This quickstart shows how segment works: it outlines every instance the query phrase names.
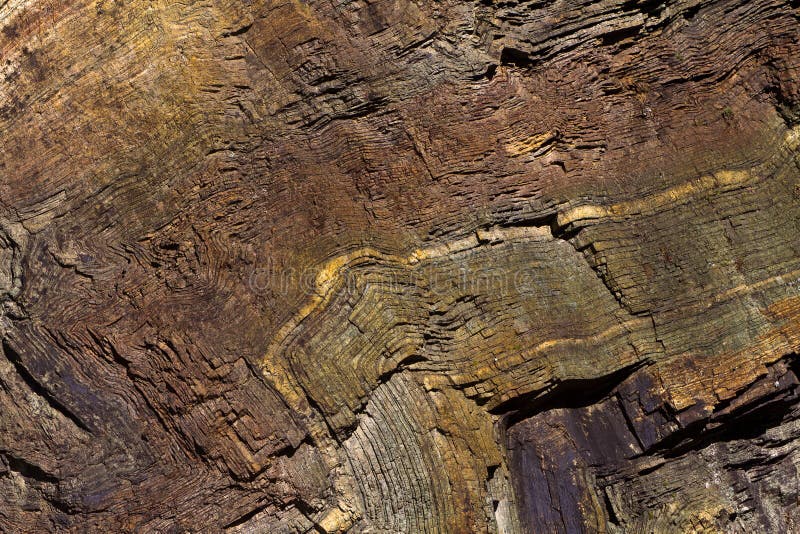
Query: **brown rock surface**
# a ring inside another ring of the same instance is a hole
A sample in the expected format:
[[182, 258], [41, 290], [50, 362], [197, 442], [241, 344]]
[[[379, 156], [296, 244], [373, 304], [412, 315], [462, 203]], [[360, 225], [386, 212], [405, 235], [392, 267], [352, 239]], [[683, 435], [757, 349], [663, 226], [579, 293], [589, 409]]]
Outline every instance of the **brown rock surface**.
[[795, 0], [406, 1], [386, 0], [208, 2], [7, 0], [0, 3], [0, 524], [2, 532], [800, 532], [800, 4]]

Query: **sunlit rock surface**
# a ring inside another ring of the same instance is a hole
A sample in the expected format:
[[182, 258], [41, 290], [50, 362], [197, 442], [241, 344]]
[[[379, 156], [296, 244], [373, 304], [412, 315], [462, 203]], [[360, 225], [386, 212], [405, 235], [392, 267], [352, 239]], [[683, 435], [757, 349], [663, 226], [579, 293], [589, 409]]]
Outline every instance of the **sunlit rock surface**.
[[795, 0], [408, 1], [386, 0], [208, 2], [7, 0], [0, 7], [0, 532], [260, 532], [547, 533], [800, 532], [800, 4]]

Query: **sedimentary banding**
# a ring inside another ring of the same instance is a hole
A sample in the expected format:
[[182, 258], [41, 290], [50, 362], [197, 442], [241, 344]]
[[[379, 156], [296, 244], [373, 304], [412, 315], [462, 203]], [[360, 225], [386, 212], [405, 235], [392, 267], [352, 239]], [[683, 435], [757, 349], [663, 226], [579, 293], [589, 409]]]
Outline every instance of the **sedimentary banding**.
[[[342, 515], [341, 502], [329, 513], [347, 523], [366, 513], [368, 523], [395, 529], [404, 512], [379, 512], [376, 493], [363, 485], [379, 483], [362, 466], [372, 455], [364, 448], [375, 432], [359, 426], [376, 418], [395, 418], [385, 408], [367, 417], [373, 391], [395, 383], [395, 374], [407, 368], [416, 387], [404, 379], [390, 390], [414, 397], [402, 403], [425, 403], [425, 397], [447, 389], [462, 391], [463, 402], [475, 403], [487, 412], [503, 409], [517, 398], [543, 396], [565, 381], [593, 380], [645, 362], [666, 362], [665, 345], [654, 328], [658, 323], [650, 313], [630, 314], [605, 271], [597, 271], [592, 230], [635, 215], [671, 213], [695, 199], [723, 197], [757, 183], [765, 168], [763, 164], [755, 169], [717, 172], [649, 196], [609, 206], [584, 205], [558, 213], [555, 225], [492, 227], [449, 243], [417, 249], [406, 255], [384, 253], [374, 248], [362, 248], [330, 260], [321, 267], [309, 299], [271, 341], [263, 363], [268, 377], [280, 392], [305, 413], [321, 446], [325, 444], [343, 496], [356, 513]], [[700, 317], [709, 306], [760, 292], [798, 273], [794, 271], [724, 288], [710, 296], [711, 300], [682, 308], [683, 313]], [[448, 475], [427, 487], [423, 503], [442, 499], [436, 484], [448, 484]], [[571, 225], [585, 229], [569, 241], [554, 236], [552, 232]], [[412, 471], [435, 460], [408, 457]], [[785, 137], [785, 146], [793, 150], [798, 136], [793, 129]], [[441, 443], [433, 456], [440, 459], [453, 452]], [[396, 454], [411, 454], [408, 444], [396, 449]], [[436, 415], [427, 415], [425, 425], [435, 425]], [[347, 439], [346, 448], [336, 444]], [[355, 473], [348, 466], [360, 466]]]
[[[393, 256], [366, 249], [330, 261], [317, 278], [317, 290], [271, 345], [264, 362], [267, 378], [307, 419], [315, 440], [326, 452], [331, 470], [338, 473], [349, 464], [350, 448], [341, 449], [335, 442], [348, 438], [357, 426], [374, 389], [404, 367], [417, 376], [413, 402], [427, 402], [419, 392], [441, 390], [462, 391], [448, 401], [481, 405], [481, 414], [521, 395], [544, 393], [560, 381], [605, 375], [657, 356], [660, 350], [649, 319], [629, 316], [619, 305], [578, 252], [567, 242], [552, 236], [548, 227], [490, 228], [447, 245], [417, 250], [406, 256]], [[340, 508], [348, 506], [374, 513], [379, 495], [353, 484], [353, 480], [364, 482], [365, 473], [357, 471], [355, 475], [340, 474], [334, 477], [334, 485], [349, 504], [331, 503], [331, 517], [341, 518]], [[448, 445], [438, 442], [437, 458], [455, 454]], [[443, 499], [433, 485], [424, 500]], [[446, 471], [436, 484], [446, 484], [454, 472]], [[388, 529], [399, 516], [389, 515], [383, 523]], [[433, 526], [444, 518], [432, 515]], [[427, 419], [434, 428], [436, 419]]]

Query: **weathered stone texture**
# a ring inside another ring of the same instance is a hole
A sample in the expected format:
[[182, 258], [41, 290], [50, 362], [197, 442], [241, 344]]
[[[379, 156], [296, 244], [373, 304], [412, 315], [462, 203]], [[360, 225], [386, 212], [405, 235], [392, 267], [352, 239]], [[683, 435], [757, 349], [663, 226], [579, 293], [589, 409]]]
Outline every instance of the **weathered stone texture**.
[[0, 532], [800, 532], [800, 4], [795, 0], [601, 0], [511, 1], [311, 0], [169, 2], [146, 0], [6, 0], [0, 8]]

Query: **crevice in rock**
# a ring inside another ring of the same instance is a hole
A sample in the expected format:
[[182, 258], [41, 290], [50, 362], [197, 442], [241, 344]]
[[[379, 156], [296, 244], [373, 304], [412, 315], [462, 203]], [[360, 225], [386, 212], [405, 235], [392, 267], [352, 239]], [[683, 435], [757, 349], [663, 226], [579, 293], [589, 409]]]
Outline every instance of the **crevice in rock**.
[[59, 481], [58, 477], [52, 474], [48, 473], [38, 466], [20, 457], [15, 456], [7, 451], [0, 451], [0, 455], [5, 457], [9, 469], [28, 479], [43, 483], [57, 484]]
[[621, 522], [619, 517], [618, 517], [607, 491], [603, 491], [603, 505], [610, 524], [617, 526], [621, 526]]
[[493, 63], [488, 65], [484, 71], [471, 77], [472, 81], [479, 81], [483, 79], [490, 81], [493, 79], [497, 71], [498, 65]]
[[88, 433], [92, 432], [89, 426], [84, 422], [73, 412], [62, 403], [40, 382], [33, 376], [23, 363], [20, 356], [5, 337], [2, 341], [2, 350], [4, 355], [13, 366], [22, 380], [29, 388], [33, 392], [44, 399], [49, 406], [72, 422], [79, 428]]
[[250, 23], [239, 28], [231, 31], [222, 33], [222, 37], [230, 37], [243, 35], [249, 31], [253, 25], [253, 23]]
[[[788, 383], [782, 385], [783, 377], [768, 376], [757, 381], [740, 391], [731, 399], [718, 404], [711, 416], [692, 422], [651, 446], [642, 455], [658, 454], [666, 458], [674, 458], [692, 451], [700, 450], [713, 443], [741, 440], [753, 440], [761, 436], [768, 430], [782, 423], [796, 408], [800, 400], [800, 387], [794, 370], [798, 365], [798, 358], [794, 353], [780, 359], [786, 362], [788, 370], [793, 375]], [[763, 381], [768, 386], [767, 393], [758, 395], [752, 400], [729, 411], [725, 409], [747, 392]]]
[[638, 35], [641, 30], [641, 26], [632, 26], [612, 31], [602, 35], [601, 38], [601, 44], [604, 46], [632, 45], [632, 39]]
[[661, 454], [666, 458], [674, 458], [692, 451], [700, 450], [713, 443], [741, 440], [752, 440], [762, 435], [768, 430], [778, 425], [790, 414], [797, 404], [798, 400], [794, 399], [780, 399], [764, 402], [762, 398], [757, 405], [744, 413], [737, 413], [719, 422], [719, 426], [713, 429], [708, 429], [706, 421], [698, 422], [685, 428], [683, 432], [678, 432], [672, 439], [653, 450], [647, 451], [651, 454], [657, 450], [661, 450]]
[[314, 518], [319, 511], [314, 508], [302, 500], [299, 500], [293, 503], [296, 508], [305, 519], [311, 524], [311, 528], [303, 533], [306, 534], [310, 533], [319, 534], [328, 534], [319, 524]]
[[520, 68], [525, 69], [529, 69], [536, 66], [540, 62], [539, 58], [531, 55], [521, 50], [511, 47], [503, 47], [499, 59], [500, 65]]
[[418, 363], [423, 363], [429, 361], [428, 358], [419, 354], [413, 354], [398, 362], [396, 366], [389, 370], [378, 376], [376, 387], [381, 384], [388, 382], [393, 376], [406, 370], [412, 365]]
[[[641, 479], [650, 479], [644, 484], [658, 484], [660, 480], [668, 481], [688, 465], [707, 462], [723, 451], [730, 451], [731, 457], [721, 456], [719, 468], [727, 472], [752, 472], [754, 477], [761, 477], [770, 469], [778, 469], [796, 450], [788, 447], [795, 438], [791, 426], [766, 438], [768, 432], [796, 419], [800, 402], [799, 385], [794, 372], [798, 358], [791, 354], [772, 365], [778, 372], [768, 374], [735, 395], [750, 400], [730, 412], [726, 408], [737, 405], [735, 399], [718, 407], [719, 417], [713, 416], [687, 424], [640, 454], [630, 454], [630, 448], [608, 448], [606, 444], [615, 441], [600, 433], [627, 426], [629, 434], [639, 438], [624, 409], [615, 411], [605, 399], [618, 394], [621, 381], [612, 384], [607, 395], [596, 389], [590, 395], [573, 393], [566, 401], [551, 398], [542, 409], [507, 418], [506, 433], [509, 437], [509, 460], [517, 469], [528, 468], [522, 479], [515, 477], [515, 485], [525, 496], [520, 502], [520, 514], [525, 517], [529, 528], [558, 524], [569, 530], [569, 517], [540, 508], [551, 502], [561, 510], [579, 508], [586, 491], [594, 493], [603, 516], [594, 518], [616, 528], [629, 528], [640, 509], [630, 503], [615, 500], [614, 486], [631, 484]], [[550, 477], [573, 477], [574, 482], [567, 491]], [[693, 482], [709, 489], [719, 482], [700, 479]], [[624, 438], [617, 432], [619, 443], [631, 443]], [[744, 446], [756, 446], [750, 455]], [[704, 452], [711, 446], [720, 446], [710, 452]], [[585, 480], [585, 470], [594, 475]], [[677, 487], [667, 490], [679, 493]], [[757, 478], [750, 483], [759, 484]]]
[[221, 527], [224, 530], [229, 530], [241, 526], [245, 524], [251, 520], [257, 515], [267, 509], [272, 503], [266, 503], [257, 507]]
[[636, 11], [648, 16], [656, 16], [661, 13], [666, 6], [665, 2], [662, 0], [626, 0], [620, 7], [623, 12], [628, 11]]
[[522, 420], [530, 418], [543, 411], [560, 408], [574, 409], [596, 404], [601, 400], [611, 395], [615, 388], [638, 370], [651, 362], [643, 360], [606, 375], [588, 379], [576, 379], [560, 381], [552, 385], [550, 389], [544, 392], [536, 392], [526, 395], [522, 395], [498, 405], [490, 412], [496, 415], [505, 415], [505, 426], [510, 427]]
[[785, 123], [788, 129], [790, 129], [800, 124], [800, 103], [791, 98], [781, 89], [780, 85], [776, 83], [766, 87], [765, 92], [773, 98], [776, 111]]

